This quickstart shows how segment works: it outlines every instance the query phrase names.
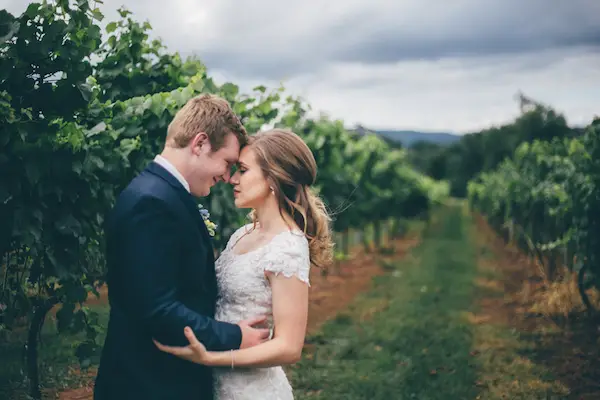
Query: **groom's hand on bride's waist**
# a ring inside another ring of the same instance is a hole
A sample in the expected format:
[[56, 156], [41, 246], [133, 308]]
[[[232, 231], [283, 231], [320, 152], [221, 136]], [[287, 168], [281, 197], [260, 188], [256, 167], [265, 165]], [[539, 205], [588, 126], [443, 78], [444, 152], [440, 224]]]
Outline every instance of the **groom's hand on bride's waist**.
[[240, 349], [245, 348], [251, 347], [259, 344], [269, 339], [270, 333], [270, 329], [260, 328], [253, 327], [265, 322], [267, 317], [265, 316], [261, 316], [250, 319], [245, 320], [238, 323], [238, 326], [240, 326], [242, 334], [242, 339]]

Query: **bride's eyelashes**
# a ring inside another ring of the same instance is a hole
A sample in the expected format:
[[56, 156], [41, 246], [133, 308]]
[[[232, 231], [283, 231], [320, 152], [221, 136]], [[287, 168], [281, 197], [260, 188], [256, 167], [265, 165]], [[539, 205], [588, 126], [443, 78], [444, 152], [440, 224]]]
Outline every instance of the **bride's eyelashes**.
[[236, 170], [240, 172], [240, 174], [242, 174], [248, 170], [248, 168], [239, 164], [236, 166]]
[[238, 172], [241, 174], [242, 174], [248, 170], [242, 167], [238, 164], [235, 164], [231, 169], [231, 176]]

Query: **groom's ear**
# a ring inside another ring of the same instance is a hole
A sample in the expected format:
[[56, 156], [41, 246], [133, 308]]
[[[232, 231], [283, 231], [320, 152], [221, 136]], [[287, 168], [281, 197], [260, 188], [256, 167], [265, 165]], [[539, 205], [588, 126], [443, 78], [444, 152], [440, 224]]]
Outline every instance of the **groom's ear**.
[[190, 145], [193, 153], [197, 155], [204, 153], [209, 152], [211, 148], [210, 143], [208, 136], [205, 132], [200, 132], [194, 136], [190, 142]]

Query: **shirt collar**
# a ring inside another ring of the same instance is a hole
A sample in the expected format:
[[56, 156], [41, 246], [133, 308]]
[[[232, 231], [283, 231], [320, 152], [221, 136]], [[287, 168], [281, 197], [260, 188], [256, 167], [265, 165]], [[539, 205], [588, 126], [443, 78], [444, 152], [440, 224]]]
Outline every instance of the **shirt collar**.
[[167, 159], [160, 155], [156, 155], [154, 161], [160, 165], [173, 175], [184, 187], [190, 193], [190, 188], [189, 184], [186, 180], [173, 164], [167, 160]]

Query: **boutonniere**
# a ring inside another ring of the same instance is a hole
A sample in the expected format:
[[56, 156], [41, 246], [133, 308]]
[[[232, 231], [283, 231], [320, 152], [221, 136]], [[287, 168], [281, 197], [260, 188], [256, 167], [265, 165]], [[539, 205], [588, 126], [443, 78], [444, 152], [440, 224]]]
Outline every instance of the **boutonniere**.
[[217, 225], [211, 221], [210, 220], [210, 213], [204, 208], [203, 208], [202, 204], [198, 204], [199, 211], [208, 230], [210, 236], [213, 237], [215, 236]]

